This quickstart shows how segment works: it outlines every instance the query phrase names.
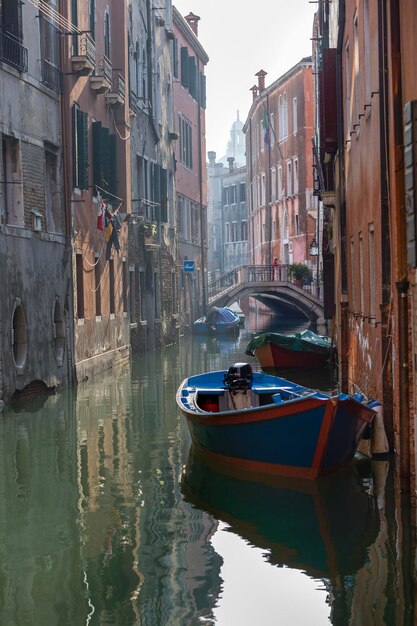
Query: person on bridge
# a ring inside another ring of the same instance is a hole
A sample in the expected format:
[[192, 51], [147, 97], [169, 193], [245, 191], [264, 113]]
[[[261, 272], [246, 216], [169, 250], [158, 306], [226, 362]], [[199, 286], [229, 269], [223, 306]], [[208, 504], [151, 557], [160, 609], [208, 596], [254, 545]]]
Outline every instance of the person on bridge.
[[273, 262], [273, 280], [277, 280], [279, 277], [279, 262], [277, 257], [274, 257]]

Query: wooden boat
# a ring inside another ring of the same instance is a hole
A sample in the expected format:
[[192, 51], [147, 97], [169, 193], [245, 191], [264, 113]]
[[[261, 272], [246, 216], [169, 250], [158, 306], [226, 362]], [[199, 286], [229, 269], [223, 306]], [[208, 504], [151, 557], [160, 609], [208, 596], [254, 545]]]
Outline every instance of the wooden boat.
[[299, 367], [308, 368], [321, 367], [330, 359], [332, 348], [332, 343], [331, 338], [319, 335], [309, 330], [306, 330], [302, 332], [288, 335], [271, 332], [253, 334], [252, 338], [246, 348], [246, 354], [255, 357], [262, 368], [282, 368]]
[[225, 371], [215, 371], [192, 376], [184, 380], [177, 390], [176, 401], [186, 418], [193, 443], [207, 455], [242, 469], [257, 472], [311, 479], [336, 471], [352, 460], [360, 440], [373, 420], [378, 402], [365, 399], [361, 394], [340, 394], [334, 396], [307, 388], [279, 377], [260, 372], [253, 372], [251, 366], [245, 363], [237, 363]]
[[208, 311], [207, 315], [201, 317], [194, 322], [194, 332], [200, 334], [223, 334], [238, 333], [239, 331], [240, 319], [237, 313], [228, 307], [213, 307]]
[[181, 490], [185, 500], [228, 525], [229, 531], [243, 538], [248, 544], [261, 549], [264, 556], [271, 564], [304, 571], [313, 578], [325, 578], [339, 581], [359, 570], [369, 558], [367, 549], [376, 539], [379, 529], [379, 515], [372, 496], [363, 484], [360, 472], [364, 473], [364, 482], [370, 482], [370, 463], [350, 467], [316, 481], [304, 481], [279, 477], [261, 477], [234, 470], [204, 457], [195, 447], [191, 446], [189, 455], [181, 480]]

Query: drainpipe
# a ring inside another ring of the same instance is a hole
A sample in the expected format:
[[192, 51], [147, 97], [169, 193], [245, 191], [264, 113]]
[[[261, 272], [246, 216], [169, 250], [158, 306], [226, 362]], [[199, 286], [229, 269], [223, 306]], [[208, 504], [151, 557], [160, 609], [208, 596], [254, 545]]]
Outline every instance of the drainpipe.
[[253, 179], [253, 157], [252, 134], [252, 121], [250, 118], [249, 123], [249, 191], [250, 207], [249, 209], [252, 215], [251, 221], [251, 233], [250, 233], [252, 241], [251, 251], [251, 255], [250, 264], [254, 265], [255, 256], [255, 252], [254, 248], [255, 244], [254, 239], [254, 226], [253, 203], [253, 187], [252, 183]]
[[346, 254], [346, 212], [345, 195], [344, 172], [344, 116], [342, 79], [343, 73], [342, 57], [343, 49], [343, 41], [345, 21], [345, 0], [340, 0], [339, 6], [336, 78], [337, 106], [338, 116], [337, 120], [338, 150], [339, 155], [338, 162], [339, 176], [338, 199], [340, 230], [340, 278], [341, 282], [340, 325], [340, 337], [339, 341], [340, 349], [340, 384], [342, 392], [348, 392], [349, 336], [348, 299], [347, 278], [346, 269], [347, 265]]

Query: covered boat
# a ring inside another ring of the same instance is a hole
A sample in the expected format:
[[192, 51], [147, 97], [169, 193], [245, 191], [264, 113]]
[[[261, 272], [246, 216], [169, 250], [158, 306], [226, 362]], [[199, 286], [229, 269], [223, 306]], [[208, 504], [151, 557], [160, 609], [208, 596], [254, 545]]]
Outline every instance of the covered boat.
[[203, 316], [194, 322], [194, 332], [206, 334], [225, 334], [239, 331], [240, 319], [238, 314], [229, 307], [211, 307], [206, 316]]
[[287, 335], [273, 332], [259, 333], [254, 333], [251, 340], [246, 348], [246, 354], [255, 357], [262, 368], [280, 368], [301, 367], [310, 368], [322, 366], [330, 359], [332, 351], [332, 343], [331, 338], [319, 335], [309, 330], [305, 330], [301, 332]]
[[336, 471], [351, 461], [365, 432], [374, 419], [379, 402], [366, 399], [362, 394], [349, 395], [345, 394], [331, 395], [307, 388], [282, 378], [261, 372], [253, 372], [251, 366], [245, 363], [237, 363], [226, 371], [216, 371], [195, 375], [185, 379], [177, 390], [176, 401], [186, 418], [193, 444], [205, 454], [218, 461], [228, 463], [236, 468], [256, 472], [311, 479]]

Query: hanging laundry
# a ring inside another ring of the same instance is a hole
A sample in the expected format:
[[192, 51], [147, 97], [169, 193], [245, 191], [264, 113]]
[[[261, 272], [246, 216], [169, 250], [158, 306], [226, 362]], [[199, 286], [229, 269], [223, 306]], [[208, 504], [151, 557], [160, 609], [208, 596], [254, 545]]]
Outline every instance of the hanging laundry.
[[106, 238], [107, 243], [106, 252], [106, 260], [109, 260], [111, 257], [111, 252], [113, 245], [118, 253], [121, 249], [118, 236], [121, 226], [122, 220], [118, 214], [119, 213], [112, 214], [112, 230], [109, 239]]
[[113, 216], [111, 212], [106, 208], [105, 209], [104, 218], [105, 234], [105, 238], [106, 242], [109, 242], [113, 229]]
[[99, 193], [97, 196], [97, 227], [100, 231], [104, 231], [104, 218], [105, 208], [106, 206], [103, 200], [100, 195]]

